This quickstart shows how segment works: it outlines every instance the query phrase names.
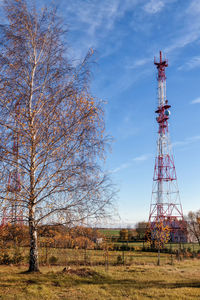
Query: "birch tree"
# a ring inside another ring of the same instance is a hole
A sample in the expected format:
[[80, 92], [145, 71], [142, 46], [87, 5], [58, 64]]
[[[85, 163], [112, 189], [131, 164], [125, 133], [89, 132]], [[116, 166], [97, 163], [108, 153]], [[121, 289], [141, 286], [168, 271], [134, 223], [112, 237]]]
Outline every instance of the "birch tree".
[[39, 13], [33, 8], [29, 8], [25, 0], [4, 0], [4, 10], [7, 20], [7, 25], [1, 26], [0, 77], [0, 133], [1, 137], [0, 152], [0, 168], [1, 172], [0, 191], [1, 200], [4, 207], [13, 201], [13, 194], [8, 192], [8, 179], [10, 170], [15, 170], [11, 179], [9, 192], [13, 186], [20, 185], [15, 190], [17, 204], [23, 211], [23, 217], [29, 225], [30, 245], [30, 252], [29, 271], [39, 271], [37, 240], [37, 229], [39, 224], [52, 223], [78, 223], [85, 219], [98, 218], [104, 215], [112, 201], [113, 191], [109, 181], [100, 169], [101, 162], [104, 155], [106, 140], [104, 132], [103, 105], [101, 101], [91, 96], [89, 85], [89, 63], [92, 53], [90, 49], [82, 62], [75, 66], [67, 55], [67, 49], [64, 43], [66, 36], [62, 23], [54, 10], [49, 11], [46, 9]]

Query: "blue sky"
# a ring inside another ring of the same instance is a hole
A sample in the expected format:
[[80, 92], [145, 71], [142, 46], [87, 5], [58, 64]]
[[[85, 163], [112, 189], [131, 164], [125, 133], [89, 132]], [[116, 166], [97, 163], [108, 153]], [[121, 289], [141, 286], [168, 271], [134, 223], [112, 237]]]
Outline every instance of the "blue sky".
[[[93, 73], [91, 85], [93, 94], [106, 101], [106, 123], [107, 133], [113, 136], [112, 153], [107, 154], [106, 170], [112, 173], [113, 181], [119, 190], [117, 204], [122, 226], [148, 219], [151, 196], [154, 159], [156, 152], [157, 126], [154, 113], [157, 103], [157, 92], [156, 69], [153, 63], [154, 56], [158, 57], [159, 49], [163, 51], [169, 62], [169, 66], [166, 71], [167, 77], [167, 94], [168, 100], [171, 105], [170, 132], [174, 155], [180, 193], [184, 214], [191, 210], [200, 209], [200, 100], [200, 0], [185, 1], [181, 0], [58, 0], [53, 1], [59, 5], [59, 11], [69, 28], [68, 37], [70, 52], [77, 60], [83, 57], [91, 46], [97, 50], [96, 59], [97, 63], [93, 68]], [[48, 3], [50, 1], [41, 0], [40, 5]]]
[[200, 9], [200, 1], [166, 0], [100, 0], [59, 0], [59, 5], [61, 14], [69, 28], [68, 38], [72, 53], [77, 59], [84, 56], [88, 48], [93, 47], [97, 52], [96, 56], [97, 64], [93, 67], [92, 90], [97, 97], [107, 100], [106, 109], [106, 124], [107, 132], [115, 138], [112, 147], [112, 153], [108, 153], [105, 169], [112, 172], [113, 180], [119, 190], [118, 197], [118, 208], [122, 225], [131, 224], [148, 219], [151, 196], [154, 161], [156, 150], [157, 128], [154, 111], [157, 104], [157, 92], [156, 69], [153, 63], [154, 56], [158, 56], [161, 49], [169, 60], [169, 66], [166, 71], [167, 75], [167, 96], [171, 105], [170, 132], [174, 155], [180, 193], [184, 214], [187, 214], [189, 210], [196, 210], [200, 208], [200, 160], [199, 156], [200, 150]]

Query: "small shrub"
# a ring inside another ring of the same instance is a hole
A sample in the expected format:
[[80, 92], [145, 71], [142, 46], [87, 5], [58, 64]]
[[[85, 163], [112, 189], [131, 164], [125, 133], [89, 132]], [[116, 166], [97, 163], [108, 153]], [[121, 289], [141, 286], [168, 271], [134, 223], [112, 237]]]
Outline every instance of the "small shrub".
[[52, 264], [56, 264], [58, 260], [58, 258], [54, 256], [51, 256], [49, 259], [49, 263]]

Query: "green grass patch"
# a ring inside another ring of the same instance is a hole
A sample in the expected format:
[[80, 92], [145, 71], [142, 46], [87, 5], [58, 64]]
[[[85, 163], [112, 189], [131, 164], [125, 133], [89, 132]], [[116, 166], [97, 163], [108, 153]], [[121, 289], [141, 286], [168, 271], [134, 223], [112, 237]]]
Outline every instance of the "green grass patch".
[[99, 232], [103, 234], [104, 236], [109, 237], [119, 237], [120, 235], [120, 230], [118, 229], [99, 229]]

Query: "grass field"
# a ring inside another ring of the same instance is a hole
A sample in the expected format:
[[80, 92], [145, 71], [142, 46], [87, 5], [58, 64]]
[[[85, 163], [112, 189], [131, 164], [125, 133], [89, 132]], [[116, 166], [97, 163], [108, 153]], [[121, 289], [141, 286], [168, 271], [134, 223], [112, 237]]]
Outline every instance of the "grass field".
[[83, 267], [73, 266], [66, 272], [62, 271], [64, 266], [41, 267], [41, 274], [28, 274], [23, 272], [27, 269], [27, 266], [0, 266], [0, 299], [8, 300], [11, 299], [49, 299], [68, 299], [72, 300], [77, 299], [86, 300], [133, 299], [143, 300], [148, 299], [164, 299], [189, 300], [200, 299], [200, 260], [195, 259], [178, 262], [171, 266], [167, 260], [163, 260], [160, 268], [154, 264], [156, 263], [136, 261], [129, 266], [110, 266], [107, 273], [103, 266], [93, 267]]
[[[105, 251], [101, 250], [93, 250], [75, 249], [53, 248], [39, 248], [39, 254], [40, 264], [46, 264], [53, 256], [54, 260], [54, 264], [61, 265], [81, 265], [85, 264], [94, 266], [99, 264], [103, 265], [105, 262]], [[112, 265], [116, 265], [120, 258], [122, 260], [127, 264], [137, 261], [139, 263], [154, 263], [156, 260], [156, 253], [148, 252], [142, 252], [143, 243], [132, 242], [134, 243], [128, 243], [129, 247], [134, 247], [135, 251], [108, 251], [108, 262]], [[182, 244], [180, 249], [189, 249], [196, 252], [200, 250], [199, 244]], [[28, 263], [29, 259], [29, 249], [26, 247], [20, 249], [20, 253], [22, 254], [23, 258], [23, 263]], [[166, 247], [176, 250], [180, 248], [180, 244], [166, 244]], [[0, 252], [5, 252], [11, 256], [13, 255], [14, 251], [11, 247], [10, 249], [3, 250]], [[161, 259], [170, 261], [171, 256], [166, 254], [161, 254]], [[146, 247], [149, 245], [144, 242], [144, 246]], [[116, 244], [122, 245], [122, 243], [118, 243]], [[172, 256], [175, 257], [175, 255]]]
[[[24, 257], [23, 265], [17, 266], [0, 266], [0, 299], [5, 300], [13, 299], [18, 300], [46, 299], [50, 300], [63, 299], [76, 300], [74, 299], [89, 300], [109, 300], [131, 299], [135, 300], [156, 299], [191, 300], [200, 299], [200, 259], [194, 258], [189, 258], [185, 259], [181, 255], [181, 261], [176, 260], [176, 255], [172, 255], [165, 253], [161, 253], [161, 266], [157, 266], [157, 253], [153, 252], [142, 252], [141, 249], [142, 244], [134, 243], [135, 251], [111, 251], [75, 249], [40, 248], [40, 274], [29, 274], [25, 272], [28, 268], [27, 264], [28, 260], [28, 248], [22, 248], [21, 251]], [[48, 263], [51, 257], [56, 258], [54, 265], [45, 265], [46, 257]], [[12, 255], [13, 249], [7, 249], [7, 253]], [[184, 248], [192, 247], [194, 245], [186, 244]], [[178, 249], [179, 245], [172, 245], [172, 248]], [[195, 250], [199, 249], [199, 245], [195, 245]], [[104, 263], [108, 260], [108, 265]], [[121, 260], [119, 265], [119, 256]]]

